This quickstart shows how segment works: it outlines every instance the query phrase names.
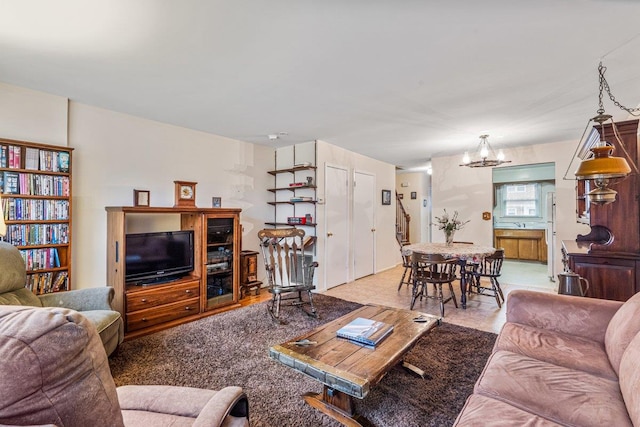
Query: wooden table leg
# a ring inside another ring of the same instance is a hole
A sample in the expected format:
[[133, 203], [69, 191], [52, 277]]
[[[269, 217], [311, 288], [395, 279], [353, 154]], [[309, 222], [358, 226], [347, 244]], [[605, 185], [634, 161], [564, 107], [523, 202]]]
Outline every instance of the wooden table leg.
[[460, 279], [461, 301], [461, 307], [466, 310], [467, 293], [466, 270], [466, 259], [459, 259], [460, 271]]
[[355, 414], [354, 397], [324, 385], [323, 392], [318, 394], [309, 392], [303, 395], [304, 400], [311, 406], [317, 409], [338, 421], [348, 427], [362, 427], [373, 426], [370, 422], [363, 417]]

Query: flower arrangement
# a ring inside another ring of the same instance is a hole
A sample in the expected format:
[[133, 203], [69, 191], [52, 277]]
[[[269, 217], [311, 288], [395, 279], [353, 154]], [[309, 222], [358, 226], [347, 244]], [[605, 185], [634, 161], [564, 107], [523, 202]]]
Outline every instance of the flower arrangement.
[[450, 218], [445, 208], [444, 213], [441, 217], [435, 217], [436, 221], [436, 225], [438, 226], [439, 230], [444, 230], [445, 234], [449, 234], [455, 231], [463, 228], [465, 224], [469, 222], [469, 220], [465, 221], [458, 220], [458, 213], [456, 210], [451, 218]]

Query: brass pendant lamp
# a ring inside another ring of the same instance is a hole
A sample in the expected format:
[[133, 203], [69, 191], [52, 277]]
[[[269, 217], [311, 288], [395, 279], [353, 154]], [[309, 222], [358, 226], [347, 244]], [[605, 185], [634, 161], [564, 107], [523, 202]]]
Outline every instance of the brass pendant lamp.
[[[625, 177], [631, 173], [631, 168], [625, 158], [612, 156], [615, 146], [605, 140], [604, 123], [611, 119], [612, 135], [617, 142], [617, 146], [621, 148], [629, 159], [630, 157], [622, 141], [619, 136], [611, 115], [605, 113], [603, 105], [603, 93], [605, 89], [611, 100], [620, 108], [632, 114], [640, 109], [623, 107], [611, 94], [609, 86], [604, 76], [606, 69], [600, 62], [598, 69], [599, 75], [599, 108], [596, 116], [590, 119], [587, 125], [587, 129], [592, 121], [600, 125], [600, 141], [590, 149], [591, 154], [580, 163], [575, 175], [578, 180], [593, 180], [596, 188], [587, 194], [590, 203], [598, 205], [605, 205], [615, 201], [617, 192], [609, 187], [611, 180]], [[637, 172], [636, 164], [633, 169]]]

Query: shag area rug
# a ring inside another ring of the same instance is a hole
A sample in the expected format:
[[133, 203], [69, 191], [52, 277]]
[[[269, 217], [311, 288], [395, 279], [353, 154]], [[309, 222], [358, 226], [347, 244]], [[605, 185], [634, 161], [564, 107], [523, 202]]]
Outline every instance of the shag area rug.
[[[284, 342], [358, 308], [359, 304], [323, 295], [315, 295], [314, 300], [321, 319], [310, 318], [297, 308], [283, 308], [282, 317], [287, 319], [288, 325], [278, 325], [271, 321], [264, 302], [216, 315], [123, 343], [109, 362], [116, 385], [137, 384], [161, 384], [216, 389], [229, 385], [241, 386], [248, 396], [250, 408], [250, 425], [255, 427], [288, 426], [336, 426], [340, 424], [304, 402], [301, 395], [306, 392], [321, 392], [322, 384], [269, 359], [268, 347]], [[404, 359], [427, 372], [425, 380], [399, 367], [394, 368], [373, 388], [365, 399], [356, 401], [357, 412], [377, 426], [451, 426], [470, 393], [495, 343], [495, 334], [443, 323], [420, 340]]]

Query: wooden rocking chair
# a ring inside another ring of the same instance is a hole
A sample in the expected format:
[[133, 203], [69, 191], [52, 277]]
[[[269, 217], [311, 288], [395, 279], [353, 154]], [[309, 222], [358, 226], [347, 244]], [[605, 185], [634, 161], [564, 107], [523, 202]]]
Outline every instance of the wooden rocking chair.
[[[312, 292], [315, 288], [313, 282], [314, 270], [319, 264], [313, 260], [313, 255], [305, 253], [303, 242], [305, 234], [303, 230], [294, 228], [286, 229], [264, 229], [258, 232], [259, 239], [268, 279], [268, 291], [272, 294], [272, 298], [267, 307], [272, 318], [280, 323], [285, 323], [280, 320], [280, 309], [283, 301], [291, 301], [288, 305], [300, 307], [308, 316], [318, 317], [313, 302]], [[304, 305], [310, 305], [310, 310], [305, 309]], [[303, 293], [307, 295], [306, 301], [303, 297]]]

